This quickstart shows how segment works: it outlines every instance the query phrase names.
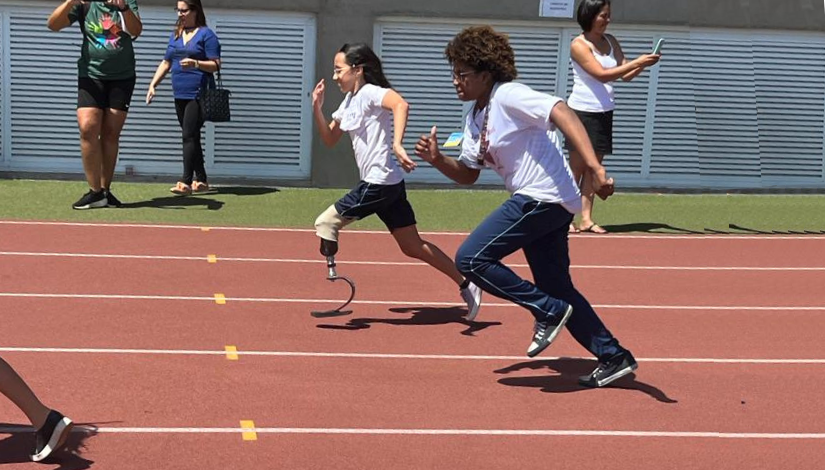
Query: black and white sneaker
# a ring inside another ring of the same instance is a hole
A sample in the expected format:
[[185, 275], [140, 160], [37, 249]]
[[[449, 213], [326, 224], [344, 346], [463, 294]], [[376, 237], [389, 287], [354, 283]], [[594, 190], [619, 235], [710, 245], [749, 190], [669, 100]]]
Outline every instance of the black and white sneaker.
[[614, 381], [631, 373], [637, 369], [638, 365], [635, 359], [629, 351], [625, 351], [610, 359], [604, 363], [600, 362], [595, 370], [589, 375], [579, 377], [579, 383], [584, 386], [595, 388], [603, 387]]
[[534, 333], [532, 341], [528, 348], [527, 353], [528, 357], [534, 357], [539, 354], [549, 346], [553, 342], [572, 314], [573, 310], [572, 306], [568, 304], [562, 314], [558, 315], [554, 319], [543, 322], [536, 321], [534, 327]]
[[124, 204], [112, 194], [110, 190], [104, 189], [105, 197], [106, 197], [107, 205], [105, 206], [112, 208], [112, 207], [117, 208], [121, 207]]
[[78, 210], [106, 207], [108, 203], [106, 196], [103, 190], [95, 191], [90, 189], [88, 192], [72, 205], [72, 208]]
[[482, 291], [478, 286], [471, 282], [468, 285], [465, 289], [460, 289], [460, 294], [467, 306], [468, 312], [466, 316], [466, 321], [474, 321], [478, 314], [481, 304]]
[[36, 431], [36, 445], [31, 458], [34, 462], [40, 462], [49, 457], [55, 451], [61, 448], [65, 443], [71, 431], [73, 424], [71, 420], [55, 410], [51, 410], [48, 415], [46, 420], [42, 427]]

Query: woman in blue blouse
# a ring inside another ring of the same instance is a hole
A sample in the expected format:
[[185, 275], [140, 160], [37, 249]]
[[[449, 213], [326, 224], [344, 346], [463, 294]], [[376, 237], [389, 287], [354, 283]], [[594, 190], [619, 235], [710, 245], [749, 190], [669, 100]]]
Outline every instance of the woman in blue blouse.
[[215, 33], [206, 26], [206, 18], [200, 0], [178, 1], [176, 9], [178, 20], [175, 32], [171, 35], [165, 57], [158, 67], [147, 92], [146, 103], [150, 104], [156, 93], [156, 88], [171, 69], [172, 75], [172, 84], [177, 115], [183, 133], [183, 176], [171, 190], [175, 194], [187, 195], [193, 192], [204, 192], [209, 190], [205, 169], [203, 151], [201, 145], [201, 129], [204, 123], [201, 107], [197, 99], [201, 90], [211, 85], [214, 79], [212, 74], [220, 69], [220, 43]]

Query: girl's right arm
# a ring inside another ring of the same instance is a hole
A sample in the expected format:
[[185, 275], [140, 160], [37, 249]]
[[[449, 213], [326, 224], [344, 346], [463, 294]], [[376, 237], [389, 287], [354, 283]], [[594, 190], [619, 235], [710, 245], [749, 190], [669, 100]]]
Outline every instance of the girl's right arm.
[[342, 137], [343, 133], [339, 126], [339, 122], [333, 119], [330, 123], [327, 122], [322, 110], [324, 100], [325, 84], [324, 78], [320, 80], [312, 94], [312, 101], [313, 113], [319, 132], [321, 139], [326, 146], [331, 147], [335, 145]]
[[160, 84], [171, 68], [171, 63], [167, 60], [163, 60], [159, 65], [150, 83], [146, 98], [146, 105], [150, 104], [154, 97], [156, 93], [155, 87]]
[[581, 37], [577, 37], [571, 44], [571, 58], [577, 62], [587, 73], [603, 83], [614, 81], [621, 78], [637, 69], [651, 66], [658, 62], [660, 56], [652, 54], [644, 54], [631, 61], [616, 57], [621, 60], [621, 64], [613, 68], [605, 69], [596, 59], [590, 47]]
[[75, 6], [83, 4], [81, 0], [66, 0], [55, 9], [48, 19], [47, 26], [51, 31], [57, 32], [71, 25], [71, 21], [68, 15]]

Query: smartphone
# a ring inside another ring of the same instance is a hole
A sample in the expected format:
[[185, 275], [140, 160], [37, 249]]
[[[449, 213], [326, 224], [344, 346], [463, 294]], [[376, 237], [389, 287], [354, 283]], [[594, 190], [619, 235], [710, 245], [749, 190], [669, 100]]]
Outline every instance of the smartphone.
[[664, 38], [659, 38], [654, 48], [653, 49], [652, 54], [660, 54], [664, 42]]

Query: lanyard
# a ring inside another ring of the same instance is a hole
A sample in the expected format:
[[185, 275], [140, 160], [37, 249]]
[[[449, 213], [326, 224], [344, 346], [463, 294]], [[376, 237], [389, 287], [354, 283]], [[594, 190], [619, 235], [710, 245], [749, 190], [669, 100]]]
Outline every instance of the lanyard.
[[485, 113], [483, 121], [482, 128], [480, 134], [480, 143], [479, 154], [477, 157], [476, 163], [480, 165], [484, 165], [485, 160], [485, 156], [487, 153], [489, 145], [489, 142], [487, 138], [487, 133], [489, 114], [491, 102], [491, 98], [485, 109]]

